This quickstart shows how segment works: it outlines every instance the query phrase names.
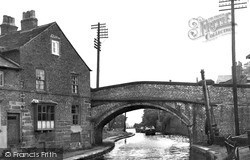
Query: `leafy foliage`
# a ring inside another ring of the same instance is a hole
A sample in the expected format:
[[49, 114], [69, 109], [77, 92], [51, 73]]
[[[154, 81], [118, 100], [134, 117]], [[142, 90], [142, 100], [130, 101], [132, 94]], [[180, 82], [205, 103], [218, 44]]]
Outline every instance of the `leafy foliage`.
[[109, 122], [108, 127], [109, 130], [114, 129], [120, 128], [124, 128], [124, 126], [125, 116], [122, 114], [116, 117], [112, 120]]
[[152, 126], [156, 127], [156, 123], [158, 119], [158, 110], [150, 109], [145, 109], [143, 114], [142, 123], [144, 126]]
[[135, 128], [139, 128], [143, 126], [154, 126], [158, 132], [162, 132], [164, 134], [177, 134], [186, 135], [187, 133], [187, 128], [180, 120], [180, 119], [168, 112], [163, 111], [159, 110], [151, 109], [145, 109], [143, 114], [142, 121], [140, 124], [135, 124], [134, 126]]

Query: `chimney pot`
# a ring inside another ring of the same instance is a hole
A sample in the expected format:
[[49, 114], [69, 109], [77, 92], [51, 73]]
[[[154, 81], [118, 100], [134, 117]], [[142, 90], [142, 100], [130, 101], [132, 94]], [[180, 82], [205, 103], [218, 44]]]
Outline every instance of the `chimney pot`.
[[3, 23], [1, 24], [8, 24], [8, 17], [9, 16], [5, 15], [3, 17]]
[[3, 23], [1, 24], [8, 24], [14, 26], [15, 26], [15, 19], [12, 17], [5, 15], [3, 17]]
[[23, 20], [26, 19], [32, 18], [36, 18], [35, 15], [35, 11], [34, 10], [30, 10], [32, 11], [23, 12]]

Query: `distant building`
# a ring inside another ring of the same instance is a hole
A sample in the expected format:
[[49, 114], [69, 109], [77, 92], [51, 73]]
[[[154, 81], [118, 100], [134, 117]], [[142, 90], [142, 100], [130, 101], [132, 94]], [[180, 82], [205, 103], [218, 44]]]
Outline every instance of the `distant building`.
[[218, 83], [228, 83], [232, 78], [232, 76], [230, 75], [219, 75], [216, 82], [216, 83], [220, 84]]
[[[245, 69], [242, 67], [242, 63], [240, 62], [238, 62], [236, 68], [236, 75], [237, 83], [240, 84], [246, 84], [247, 82], [247, 77], [245, 73]], [[232, 84], [232, 75], [219, 75], [217, 79], [216, 83], [221, 84]]]
[[[250, 62], [247, 62], [244, 66], [245, 70], [244, 71], [245, 76], [246, 74], [247, 79], [247, 83], [250, 84]], [[248, 55], [247, 57], [246, 55], [246, 59], [250, 59], [250, 55]]]
[[[3, 16], [3, 21], [1, 25], [0, 46], [0, 148], [45, 147], [62, 147], [65, 149], [83, 148], [91, 146], [91, 136], [92, 132], [90, 123], [87, 119], [89, 115], [90, 101], [90, 69], [79, 55], [56, 22], [38, 26], [38, 21], [35, 15], [35, 11], [31, 10], [23, 13], [23, 18], [21, 22], [21, 30], [18, 31], [15, 25], [15, 18], [8, 16]], [[71, 21], [73, 30], [74, 23]]]

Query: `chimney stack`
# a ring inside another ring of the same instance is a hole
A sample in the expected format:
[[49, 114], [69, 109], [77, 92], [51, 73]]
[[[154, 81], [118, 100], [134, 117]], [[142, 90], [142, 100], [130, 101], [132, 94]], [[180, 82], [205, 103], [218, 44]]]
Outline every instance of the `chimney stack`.
[[21, 30], [27, 30], [32, 29], [38, 26], [38, 21], [36, 17], [35, 16], [35, 12], [34, 10], [30, 10], [32, 11], [23, 12], [23, 19], [21, 21]]
[[1, 25], [0, 24], [1, 30], [1, 35], [9, 33], [16, 31], [17, 31], [17, 28], [19, 27], [15, 26], [15, 19], [12, 17], [5, 15], [3, 17], [3, 21]]

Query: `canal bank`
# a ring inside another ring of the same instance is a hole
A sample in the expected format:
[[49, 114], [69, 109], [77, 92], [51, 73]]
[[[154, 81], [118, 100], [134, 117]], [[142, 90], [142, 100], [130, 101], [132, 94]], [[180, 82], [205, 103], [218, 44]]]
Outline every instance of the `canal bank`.
[[[125, 133], [110, 137], [109, 137], [105, 139], [103, 144], [99, 146], [94, 146], [93, 148], [79, 151], [65, 153], [64, 156], [64, 160], [69, 160], [88, 159], [92, 159], [103, 156], [105, 154], [111, 151], [115, 146], [115, 142], [121, 139], [131, 137], [135, 135], [134, 133], [129, 133], [123, 134]], [[208, 146], [196, 145], [191, 145], [190, 148], [190, 160], [227, 160], [227, 152], [225, 146], [213, 145]], [[239, 148], [239, 152], [240, 160], [248, 160], [250, 159], [250, 155], [249, 148]]]
[[101, 156], [106, 153], [110, 151], [114, 148], [115, 144], [115, 142], [121, 139], [127, 138], [135, 135], [133, 134], [135, 133], [124, 133], [122, 134], [121, 134], [104, 139], [103, 144], [98, 146], [95, 146], [89, 149], [72, 152], [68, 152], [64, 153], [63, 158], [65, 160], [71, 160], [86, 159], [90, 159], [95, 158]]
[[[190, 148], [190, 159], [193, 160], [227, 160], [228, 158], [228, 156], [227, 151], [225, 146], [213, 145], [209, 146], [195, 145], [191, 145]], [[250, 152], [248, 147], [240, 147], [239, 150], [239, 159], [242, 160], [249, 160], [250, 158]]]
[[191, 145], [190, 148], [190, 159], [193, 160], [222, 160], [226, 159], [227, 156], [226, 149], [225, 147], [216, 145], [207, 146], [197, 145]]

